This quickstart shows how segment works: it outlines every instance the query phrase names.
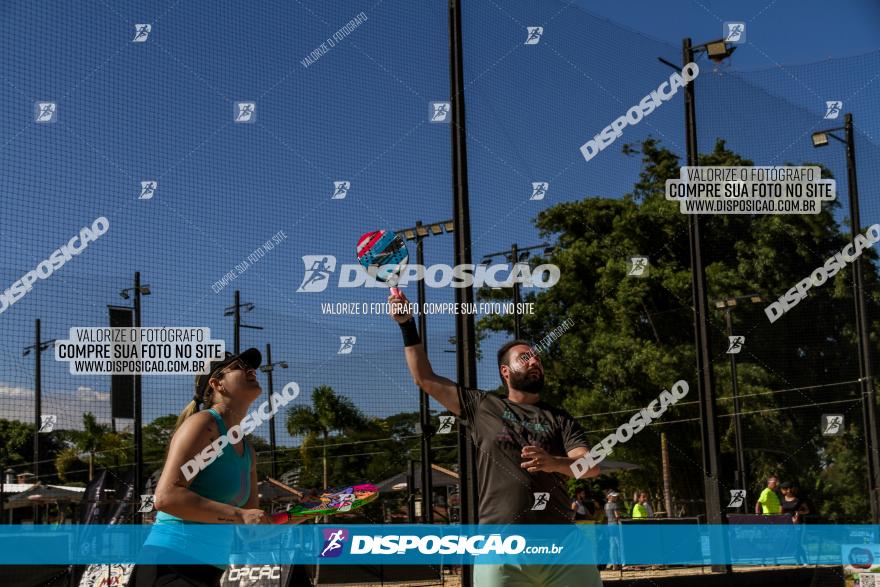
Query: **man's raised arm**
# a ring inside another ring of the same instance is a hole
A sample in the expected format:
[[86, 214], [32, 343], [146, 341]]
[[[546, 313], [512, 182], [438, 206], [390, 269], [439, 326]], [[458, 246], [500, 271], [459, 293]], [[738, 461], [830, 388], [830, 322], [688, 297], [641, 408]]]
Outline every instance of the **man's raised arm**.
[[424, 347], [420, 340], [415, 322], [409, 310], [409, 301], [401, 291], [400, 296], [390, 295], [388, 301], [391, 305], [390, 315], [397, 322], [401, 329], [404, 341], [406, 362], [414, 383], [456, 416], [460, 416], [460, 408], [456, 383], [434, 373], [425, 351]]

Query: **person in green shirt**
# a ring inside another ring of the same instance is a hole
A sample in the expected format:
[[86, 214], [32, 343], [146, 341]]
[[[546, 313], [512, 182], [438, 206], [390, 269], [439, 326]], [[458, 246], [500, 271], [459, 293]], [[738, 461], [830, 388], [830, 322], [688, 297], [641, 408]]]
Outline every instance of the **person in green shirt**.
[[644, 518], [646, 519], [650, 517], [650, 513], [647, 505], [648, 499], [648, 494], [644, 490], [637, 493], [636, 502], [633, 507], [631, 516], [633, 519]]
[[778, 478], [775, 476], [770, 476], [767, 480], [767, 487], [763, 489], [755, 506], [755, 514], [776, 515], [781, 513], [781, 504], [776, 490], [778, 483]]

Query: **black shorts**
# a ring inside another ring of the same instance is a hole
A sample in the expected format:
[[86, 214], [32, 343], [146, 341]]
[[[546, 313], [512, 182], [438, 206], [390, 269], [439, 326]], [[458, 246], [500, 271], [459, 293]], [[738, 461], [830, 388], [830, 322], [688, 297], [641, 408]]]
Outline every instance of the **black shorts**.
[[132, 587], [219, 587], [224, 570], [212, 565], [199, 564], [194, 561], [195, 564], [162, 564], [157, 562], [165, 558], [162, 553], [168, 553], [166, 549], [147, 546], [142, 551], [142, 557], [149, 561], [144, 564], [136, 564], [128, 584]]

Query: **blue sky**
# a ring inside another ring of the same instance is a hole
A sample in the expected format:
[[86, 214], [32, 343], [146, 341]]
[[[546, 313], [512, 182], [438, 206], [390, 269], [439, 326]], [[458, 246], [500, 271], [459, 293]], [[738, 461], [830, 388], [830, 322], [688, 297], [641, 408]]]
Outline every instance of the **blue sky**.
[[752, 44], [736, 50], [736, 70], [750, 70], [812, 63], [821, 60], [852, 56], [876, 50], [880, 33], [880, 4], [869, 0], [847, 0], [830, 4], [821, 0], [783, 1], [775, 0], [740, 0], [733, 2], [722, 0], [671, 0], [658, 7], [645, 2], [629, 0], [614, 2], [590, 2], [586, 0], [575, 0], [574, 4], [626, 29], [680, 46], [682, 37], [690, 37], [697, 44], [721, 37], [721, 24], [725, 21], [746, 22], [748, 39]]
[[[6, 210], [0, 219], [0, 289], [4, 289], [100, 215], [111, 220], [108, 233], [0, 315], [0, 416], [31, 419], [32, 357], [22, 358], [20, 349], [31, 342], [34, 318], [42, 318], [45, 338], [62, 338], [70, 327], [106, 325], [108, 304], [126, 303], [117, 295], [137, 268], [154, 293], [144, 300], [143, 322], [151, 326], [206, 326], [232, 346], [231, 319], [222, 317], [236, 287], [255, 308], [244, 320], [265, 330], [243, 330], [243, 346], [272, 344], [274, 358], [290, 363], [275, 384], [297, 381], [306, 393], [317, 385], [330, 384], [372, 416], [417, 410], [417, 396], [404, 366], [398, 331], [386, 316], [322, 317], [321, 302], [382, 302], [381, 291], [330, 288], [324, 293], [296, 293], [304, 273], [302, 255], [330, 254], [340, 263], [355, 263], [354, 245], [363, 231], [444, 220], [452, 216], [449, 126], [428, 122], [429, 102], [448, 98], [446, 3], [405, 1], [265, 2], [258, 11], [249, 2], [85, 2], [70, 6], [42, 0], [4, 3], [0, 10], [9, 32], [0, 39], [0, 189]], [[683, 153], [681, 96], [670, 101], [588, 163], [577, 148], [666, 79], [671, 72], [656, 57], [678, 62], [682, 35], [701, 43], [721, 36], [721, 19], [747, 21], [747, 41], [721, 69], [703, 61], [697, 92], [700, 147], [706, 151], [718, 137], [760, 165], [820, 160], [845, 178], [843, 149], [812, 150], [808, 134], [834, 122], [822, 120], [825, 99], [841, 99], [857, 120], [863, 219], [865, 223], [880, 220], [877, 142], [880, 138], [880, 40], [877, 7], [865, 1], [825, 6], [812, 2], [739, 2], [734, 12], [721, 2], [639, 3], [466, 1], [464, 12], [465, 70], [473, 249], [476, 262], [487, 252], [541, 243], [532, 221], [543, 208], [589, 196], [618, 197], [632, 189], [640, 160], [620, 154], [622, 144], [653, 136], [678, 153]], [[47, 353], [44, 362], [45, 413], [59, 412], [64, 427], [76, 423], [84, 409], [108, 417], [108, 378], [72, 376]], [[153, 376], [144, 382], [145, 420], [181, 410], [191, 395], [191, 377]], [[429, 351], [437, 371], [454, 377], [452, 316], [433, 316], [429, 322]], [[218, 294], [210, 286], [280, 229], [289, 237]], [[368, 19], [306, 68], [300, 61], [362, 11]], [[477, 378], [484, 389], [498, 384], [492, 356], [504, 337], [489, 338]], [[442, 236], [426, 240], [427, 263], [452, 263], [452, 237]], [[58, 101], [58, 123], [39, 125], [32, 121], [35, 100]], [[233, 123], [235, 101], [257, 103], [254, 124]], [[159, 180], [154, 199], [137, 200], [141, 180]], [[136, 22], [154, 25], [146, 43], [131, 43]], [[550, 181], [546, 199], [529, 201], [532, 181]], [[337, 355], [339, 336], [358, 336], [353, 354]], [[527, 25], [545, 28], [539, 44], [524, 45]], [[352, 181], [346, 199], [330, 199], [336, 180]], [[428, 290], [429, 301], [453, 301], [452, 290]]]

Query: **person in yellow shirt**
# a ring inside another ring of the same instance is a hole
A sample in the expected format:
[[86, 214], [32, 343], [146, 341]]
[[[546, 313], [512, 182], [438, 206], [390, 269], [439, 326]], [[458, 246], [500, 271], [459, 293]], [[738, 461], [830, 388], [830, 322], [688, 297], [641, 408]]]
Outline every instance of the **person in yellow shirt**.
[[647, 504], [648, 500], [648, 494], [644, 491], [637, 492], [636, 502], [633, 507], [631, 516], [633, 519], [644, 518], [646, 519], [651, 517]]
[[767, 486], [763, 489], [755, 505], [755, 514], [774, 515], [780, 514], [782, 510], [780, 501], [776, 490], [778, 483], [778, 478], [775, 476], [770, 476], [767, 480]]

